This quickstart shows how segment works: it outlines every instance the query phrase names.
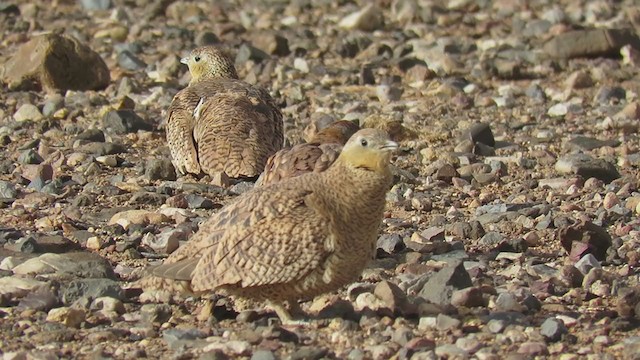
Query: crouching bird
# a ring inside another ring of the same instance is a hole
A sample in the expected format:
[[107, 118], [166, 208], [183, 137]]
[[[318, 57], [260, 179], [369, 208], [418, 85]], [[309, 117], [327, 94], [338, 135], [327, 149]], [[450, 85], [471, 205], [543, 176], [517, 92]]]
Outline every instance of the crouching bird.
[[309, 172], [320, 172], [324, 171], [336, 160], [340, 153], [344, 144], [348, 141], [351, 136], [360, 129], [358, 125], [350, 121], [341, 120], [333, 123], [317, 133], [306, 143], [298, 144], [290, 148], [281, 149], [269, 158], [263, 172], [256, 182], [256, 186], [264, 186]]
[[325, 172], [305, 174], [264, 187], [259, 187], [241, 195], [206, 221], [188, 242], [169, 256], [163, 264], [153, 269], [147, 284], [166, 284], [167, 278], [180, 283], [179, 288], [198, 293], [214, 292], [261, 301], [266, 301], [272, 306], [283, 323], [295, 323], [303, 315], [297, 301], [311, 299], [320, 294], [336, 290], [358, 279], [366, 265], [374, 256], [377, 238], [385, 206], [385, 197], [392, 183], [390, 159], [397, 146], [384, 131], [373, 129], [364, 129], [357, 132], [348, 140], [336, 161]]
[[190, 84], [176, 94], [168, 108], [166, 134], [173, 164], [179, 174], [212, 175], [224, 173], [231, 178], [253, 178], [258, 176], [262, 171], [268, 158], [282, 147], [284, 142], [282, 114], [274, 101], [266, 90], [239, 80], [233, 62], [227, 53], [220, 48], [212, 46], [203, 46], [195, 49], [185, 58], [180, 61], [188, 66], [191, 77]]

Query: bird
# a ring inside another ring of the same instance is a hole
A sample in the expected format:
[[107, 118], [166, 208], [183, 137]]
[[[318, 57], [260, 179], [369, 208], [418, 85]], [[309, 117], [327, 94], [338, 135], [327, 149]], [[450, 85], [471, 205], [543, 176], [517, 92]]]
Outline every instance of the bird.
[[194, 49], [180, 62], [188, 66], [191, 78], [188, 86], [177, 93], [172, 100], [167, 112], [166, 136], [170, 151], [173, 165], [180, 175], [192, 174], [198, 176], [204, 174], [213, 176], [223, 172], [230, 178], [255, 178], [261, 173], [268, 158], [282, 147], [284, 142], [283, 125], [283, 117], [276, 103], [266, 90], [239, 80], [234, 64], [227, 52], [220, 47], [214, 46], [202, 46]]
[[312, 139], [307, 143], [299, 144], [289, 148], [281, 149], [269, 158], [262, 173], [256, 182], [255, 186], [265, 186], [282, 180], [283, 179], [298, 176], [305, 173], [312, 172], [320, 172], [326, 170], [337, 158], [343, 146], [353, 134], [360, 129], [358, 125], [351, 121], [341, 120], [334, 123], [316, 133]]
[[167, 280], [180, 283], [176, 288], [196, 294], [213, 293], [269, 303], [283, 324], [297, 324], [307, 318], [297, 301], [312, 299], [318, 295], [336, 290], [356, 280], [375, 253], [376, 243], [386, 203], [386, 194], [391, 187], [393, 178], [390, 168], [391, 157], [398, 144], [390, 140], [386, 132], [375, 129], [362, 129], [355, 133], [345, 145], [337, 160], [324, 172], [303, 174], [268, 186], [255, 188], [239, 196], [203, 223], [191, 239], [165, 259], [164, 263], [152, 269], [149, 274], [147, 284], [166, 284]]

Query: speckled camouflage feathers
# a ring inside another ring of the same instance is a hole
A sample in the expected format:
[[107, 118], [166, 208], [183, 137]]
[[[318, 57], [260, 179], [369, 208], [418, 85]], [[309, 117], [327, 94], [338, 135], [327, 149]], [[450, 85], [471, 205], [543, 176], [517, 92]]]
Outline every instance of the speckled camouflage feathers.
[[[191, 289], [197, 292], [215, 291], [248, 298], [278, 303], [309, 299], [319, 294], [334, 290], [356, 280], [374, 253], [378, 230], [384, 210], [386, 193], [390, 187], [392, 175], [389, 169], [390, 153], [398, 146], [389, 140], [385, 133], [378, 130], [366, 129], [355, 134], [349, 141], [336, 162], [324, 172], [317, 174], [307, 174], [247, 192], [206, 221], [192, 239], [167, 258], [164, 264], [152, 270], [154, 275], [179, 280], [191, 279]], [[283, 320], [290, 320], [290, 315], [277, 304], [276, 309]]]
[[222, 171], [232, 178], [257, 176], [262, 170], [269, 156], [279, 150], [283, 143], [283, 127], [282, 114], [267, 91], [237, 79], [237, 75], [229, 57], [219, 49], [211, 46], [195, 49], [183, 62], [189, 65], [192, 78], [189, 86], [176, 94], [168, 110], [167, 137], [174, 166], [180, 174], [214, 174]]
[[296, 145], [290, 148], [280, 150], [269, 158], [263, 172], [257, 181], [255, 186], [265, 186], [280, 181], [284, 179], [298, 176], [308, 172], [320, 172], [326, 170], [338, 157], [343, 146], [347, 141], [360, 128], [356, 124], [350, 121], [339, 121], [334, 123], [315, 134], [309, 143], [301, 144]]

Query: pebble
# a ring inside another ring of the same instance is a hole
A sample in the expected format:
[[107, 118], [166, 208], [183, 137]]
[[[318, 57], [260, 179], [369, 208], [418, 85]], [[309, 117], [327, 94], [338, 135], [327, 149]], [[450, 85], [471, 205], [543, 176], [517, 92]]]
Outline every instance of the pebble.
[[93, 299], [103, 297], [112, 297], [118, 299], [123, 299], [124, 297], [123, 291], [118, 282], [108, 279], [92, 278], [74, 280], [63, 285], [62, 294], [62, 301], [66, 304], [70, 304], [82, 298], [89, 298]]
[[44, 116], [36, 106], [31, 104], [23, 104], [13, 115], [14, 120], [20, 122], [29, 120], [34, 121], [38, 121], [43, 120]]
[[84, 321], [86, 317], [86, 313], [82, 309], [78, 309], [69, 307], [62, 307], [58, 308], [52, 309], [48, 312], [46, 319], [48, 321], [58, 322], [68, 327], [79, 328]]
[[366, 5], [361, 9], [341, 19], [337, 26], [350, 30], [354, 30], [355, 29], [365, 31], [372, 31], [378, 29], [384, 25], [384, 19], [381, 10], [377, 5], [371, 3]]
[[169, 218], [163, 214], [145, 210], [129, 210], [121, 212], [115, 214], [109, 219], [108, 224], [111, 225], [117, 224], [126, 230], [132, 225], [158, 225], [169, 221]]
[[601, 268], [601, 266], [599, 262], [595, 257], [593, 254], [589, 253], [580, 258], [580, 260], [574, 265], [583, 275], [587, 275], [591, 269], [596, 268]]
[[561, 336], [566, 333], [567, 333], [567, 329], [565, 325], [562, 320], [555, 318], [547, 318], [542, 324], [540, 328], [540, 333], [549, 341], [556, 341], [560, 340]]
[[594, 178], [599, 179], [608, 183], [620, 177], [620, 174], [613, 164], [602, 159], [595, 159], [586, 154], [577, 154], [573, 155], [568, 155], [561, 158], [555, 163], [555, 170], [562, 174], [574, 174], [582, 176], [585, 178]]
[[117, 134], [123, 134], [135, 132], [141, 130], [145, 130], [149, 131], [153, 129], [153, 126], [148, 122], [131, 110], [114, 110], [108, 112], [103, 118], [102, 123], [105, 129], [109, 129]]
[[431, 277], [429, 279], [418, 293], [419, 296], [436, 304], [442, 305], [446, 305], [450, 303], [453, 291], [472, 286], [471, 278], [461, 262], [460, 263], [447, 266]]

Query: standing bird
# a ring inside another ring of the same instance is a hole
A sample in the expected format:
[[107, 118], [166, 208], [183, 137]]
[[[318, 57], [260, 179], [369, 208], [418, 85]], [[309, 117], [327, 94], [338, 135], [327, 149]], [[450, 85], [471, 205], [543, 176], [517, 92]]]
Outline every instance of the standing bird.
[[[193, 238], [166, 259], [165, 263], [151, 270], [154, 276], [141, 284], [166, 284], [167, 278], [179, 283], [175, 288], [196, 293], [203, 292], [215, 292], [269, 302], [284, 324], [294, 322], [292, 314], [301, 315], [298, 300], [308, 300], [320, 294], [333, 291], [356, 280], [374, 255], [376, 242], [385, 206], [385, 197], [392, 183], [390, 159], [397, 146], [384, 131], [373, 129], [363, 129], [354, 134], [345, 145], [337, 160], [325, 171], [318, 174], [309, 173], [277, 183], [271, 186], [255, 188], [222, 209], [203, 224]], [[289, 311], [284, 305], [285, 301], [290, 306]]]
[[176, 94], [168, 110], [167, 137], [174, 167], [182, 175], [189, 173], [197, 175], [204, 174], [212, 175], [223, 172], [231, 178], [254, 177], [260, 174], [268, 158], [283, 146], [283, 125], [282, 114], [267, 91], [263, 89], [239, 80], [232, 60], [222, 49], [212, 46], [203, 46], [195, 49], [180, 61], [188, 66], [192, 78], [188, 86]]
[[287, 178], [294, 177], [310, 172], [321, 172], [326, 170], [338, 157], [343, 146], [353, 134], [359, 130], [359, 126], [353, 122], [344, 120], [335, 122], [314, 135], [314, 137], [307, 143], [299, 144], [292, 147], [280, 150], [269, 158], [263, 172], [256, 182], [256, 186], [264, 186], [275, 183]]

